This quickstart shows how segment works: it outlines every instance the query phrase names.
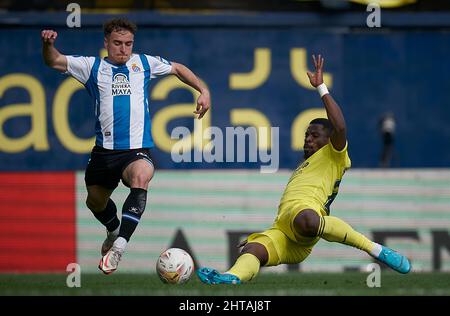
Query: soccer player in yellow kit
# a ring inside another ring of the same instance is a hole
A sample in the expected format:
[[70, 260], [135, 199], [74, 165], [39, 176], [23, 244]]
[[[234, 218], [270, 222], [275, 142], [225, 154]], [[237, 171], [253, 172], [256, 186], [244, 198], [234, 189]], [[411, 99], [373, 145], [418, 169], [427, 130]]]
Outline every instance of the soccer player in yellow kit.
[[337, 194], [342, 177], [351, 164], [347, 149], [346, 126], [344, 118], [340, 108], [329, 93], [327, 88], [323, 82], [323, 68], [324, 60], [319, 54], [317, 58], [313, 55], [315, 73], [307, 73], [312, 86], [317, 89], [325, 106], [328, 119], [319, 118], [312, 120], [305, 134], [304, 156], [305, 160], [293, 173], [287, 185], [280, 202], [277, 216], [271, 228], [263, 232], [251, 234], [243, 244], [241, 254], [232, 267], [226, 273], [220, 273], [215, 269], [204, 267], [197, 270], [197, 274], [201, 281], [208, 284], [237, 284], [252, 280], [257, 274], [261, 266], [275, 266], [280, 264], [299, 263], [307, 258], [315, 244], [322, 238], [331, 242], [337, 242], [360, 249], [397, 271], [401, 273], [408, 273], [411, 268], [409, 260], [402, 255], [385, 246], [373, 242], [339, 218], [330, 215], [329, 208]]

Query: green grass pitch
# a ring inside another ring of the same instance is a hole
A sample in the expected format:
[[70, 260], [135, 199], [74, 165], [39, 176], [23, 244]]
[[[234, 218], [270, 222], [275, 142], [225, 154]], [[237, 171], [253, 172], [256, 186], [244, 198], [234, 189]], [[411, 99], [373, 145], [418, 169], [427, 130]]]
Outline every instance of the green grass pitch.
[[450, 295], [450, 273], [411, 273], [407, 275], [403, 275], [392, 272], [381, 272], [381, 287], [369, 288], [366, 283], [368, 273], [351, 272], [333, 273], [311, 273], [301, 272], [276, 274], [278, 273], [262, 273], [252, 282], [240, 285], [206, 285], [201, 283], [194, 274], [187, 284], [179, 285], [163, 284], [155, 274], [126, 274], [119, 271], [111, 275], [104, 275], [100, 273], [81, 274], [81, 287], [68, 288], [66, 284], [67, 274], [0, 274], [0, 296], [16, 295], [35, 296], [60, 296], [96, 295], [125, 296], [317, 296], [366, 295], [383, 296], [387, 295], [392, 296], [408, 295], [413, 296], [433, 296]]

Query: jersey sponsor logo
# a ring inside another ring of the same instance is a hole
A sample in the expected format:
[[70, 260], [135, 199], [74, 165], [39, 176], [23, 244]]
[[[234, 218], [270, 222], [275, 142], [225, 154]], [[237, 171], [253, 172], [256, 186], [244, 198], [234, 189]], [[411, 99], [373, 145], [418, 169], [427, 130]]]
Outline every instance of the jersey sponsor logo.
[[131, 88], [130, 84], [126, 75], [121, 73], [117, 73], [113, 78], [112, 87], [112, 94], [113, 96], [126, 95], [131, 95]]
[[141, 70], [139, 66], [134, 63], [132, 65], [132, 70], [135, 72], [140, 72]]

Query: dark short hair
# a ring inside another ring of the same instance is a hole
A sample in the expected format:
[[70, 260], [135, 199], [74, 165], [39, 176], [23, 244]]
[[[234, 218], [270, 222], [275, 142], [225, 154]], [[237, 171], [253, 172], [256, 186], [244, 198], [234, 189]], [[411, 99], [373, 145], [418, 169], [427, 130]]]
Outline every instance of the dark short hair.
[[115, 18], [105, 22], [103, 26], [103, 29], [105, 37], [108, 37], [113, 31], [117, 31], [126, 30], [130, 32], [134, 35], [136, 33], [137, 29], [137, 28], [136, 24], [130, 21], [125, 18]]
[[332, 135], [331, 134], [333, 130], [333, 126], [330, 121], [329, 119], [323, 118], [315, 118], [309, 123], [312, 124], [318, 124], [323, 126], [323, 128], [327, 130], [328, 135]]

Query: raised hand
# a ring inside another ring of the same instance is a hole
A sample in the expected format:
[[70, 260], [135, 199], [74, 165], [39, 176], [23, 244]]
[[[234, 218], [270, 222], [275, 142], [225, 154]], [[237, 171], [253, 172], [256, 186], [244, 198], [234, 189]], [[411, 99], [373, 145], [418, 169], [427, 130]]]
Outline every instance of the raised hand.
[[203, 93], [198, 97], [197, 102], [196, 110], [194, 112], [194, 113], [199, 115], [197, 119], [201, 119], [206, 113], [209, 110], [211, 101], [209, 95], [209, 93]]
[[315, 72], [313, 73], [307, 70], [307, 74], [309, 78], [310, 82], [313, 87], [316, 87], [323, 83], [323, 71], [324, 57], [323, 59], [319, 53], [317, 59], [315, 55], [312, 55], [313, 61], [315, 68]]
[[43, 43], [53, 45], [58, 35], [56, 31], [50, 30], [43, 30], [41, 33], [41, 38], [43, 42]]

